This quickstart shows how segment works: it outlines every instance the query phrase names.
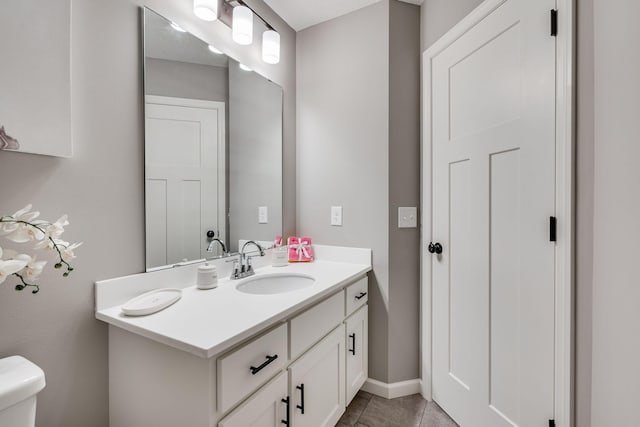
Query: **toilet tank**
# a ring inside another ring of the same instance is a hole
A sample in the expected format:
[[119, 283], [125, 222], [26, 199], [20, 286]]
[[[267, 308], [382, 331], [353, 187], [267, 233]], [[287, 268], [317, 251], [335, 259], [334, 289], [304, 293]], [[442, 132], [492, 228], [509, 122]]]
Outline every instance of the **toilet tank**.
[[0, 360], [0, 427], [34, 427], [35, 423], [36, 403], [36, 396], [45, 386], [44, 372], [38, 366], [21, 356], [11, 356]]

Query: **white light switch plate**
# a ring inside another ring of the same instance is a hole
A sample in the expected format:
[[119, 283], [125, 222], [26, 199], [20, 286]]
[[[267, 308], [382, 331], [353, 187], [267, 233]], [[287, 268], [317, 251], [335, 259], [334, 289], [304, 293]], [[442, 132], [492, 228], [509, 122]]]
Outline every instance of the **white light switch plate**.
[[268, 223], [268, 211], [267, 206], [260, 206], [258, 210], [258, 221], [260, 224], [264, 224]]
[[417, 228], [417, 207], [398, 207], [398, 228]]
[[342, 226], [342, 206], [332, 206], [331, 209], [331, 225], [334, 226]]

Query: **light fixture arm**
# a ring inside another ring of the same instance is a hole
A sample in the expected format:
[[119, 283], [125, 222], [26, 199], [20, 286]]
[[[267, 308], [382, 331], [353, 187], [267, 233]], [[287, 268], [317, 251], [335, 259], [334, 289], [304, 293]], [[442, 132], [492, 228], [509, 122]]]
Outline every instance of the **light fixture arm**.
[[[272, 26], [259, 14], [250, 6], [244, 1], [242, 0], [224, 0], [225, 3], [232, 8], [236, 6], [237, 5], [241, 5], [246, 7], [251, 10], [251, 11], [256, 17], [262, 21], [269, 31], [270, 30], [276, 31], [273, 26]], [[235, 3], [236, 5], [233, 4]]]

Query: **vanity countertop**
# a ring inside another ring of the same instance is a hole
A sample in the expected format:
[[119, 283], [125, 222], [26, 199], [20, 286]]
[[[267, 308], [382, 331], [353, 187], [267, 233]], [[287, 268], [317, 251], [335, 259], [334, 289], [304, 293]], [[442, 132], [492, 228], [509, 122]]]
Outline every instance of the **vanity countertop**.
[[[361, 257], [355, 262], [340, 262], [320, 259], [310, 263], [292, 263], [285, 267], [265, 266], [257, 269], [254, 278], [262, 275], [274, 273], [295, 273], [313, 276], [316, 280], [312, 286], [291, 292], [268, 295], [258, 295], [243, 293], [237, 290], [235, 286], [248, 279], [232, 280], [225, 278], [220, 280], [217, 288], [209, 290], [200, 290], [193, 286], [183, 287], [182, 298], [176, 303], [160, 312], [148, 316], [134, 317], [125, 316], [121, 310], [123, 303], [103, 308], [97, 303], [96, 318], [110, 324], [151, 339], [205, 358], [213, 357], [268, 327], [274, 325], [300, 310], [328, 296], [371, 270], [371, 263], [362, 263]], [[174, 287], [170, 280], [158, 287]]]

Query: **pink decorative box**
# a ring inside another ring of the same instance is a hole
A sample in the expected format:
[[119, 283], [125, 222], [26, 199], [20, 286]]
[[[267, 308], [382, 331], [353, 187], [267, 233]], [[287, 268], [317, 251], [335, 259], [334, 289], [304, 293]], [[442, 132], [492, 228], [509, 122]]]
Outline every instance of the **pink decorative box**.
[[309, 262], [313, 261], [313, 252], [311, 244], [311, 237], [289, 237], [288, 239], [289, 253], [289, 262]]

